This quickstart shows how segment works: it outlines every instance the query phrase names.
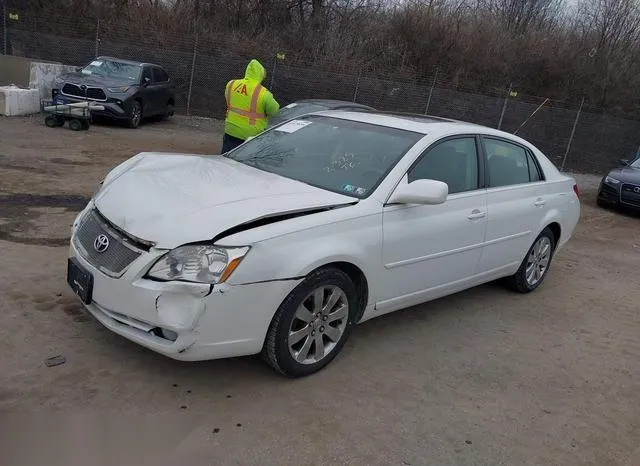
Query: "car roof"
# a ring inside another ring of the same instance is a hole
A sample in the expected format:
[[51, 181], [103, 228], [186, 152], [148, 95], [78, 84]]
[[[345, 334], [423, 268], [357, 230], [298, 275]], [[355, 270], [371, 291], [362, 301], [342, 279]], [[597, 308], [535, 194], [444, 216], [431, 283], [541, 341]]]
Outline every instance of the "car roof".
[[342, 100], [334, 99], [304, 99], [294, 102], [297, 104], [315, 104], [332, 107], [346, 106], [351, 107], [359, 107], [363, 109], [373, 109], [372, 107], [354, 102]]
[[123, 59], [115, 57], [105, 56], [101, 56], [96, 58], [96, 60], [108, 60], [117, 62], [127, 64], [138, 66], [154, 66], [162, 68], [162, 66], [157, 64], [152, 63], [135, 61], [131, 60]]
[[385, 112], [381, 111], [365, 112], [337, 110], [325, 110], [314, 114], [318, 115], [338, 118], [411, 131], [425, 135], [439, 133], [476, 134], [492, 135], [505, 138], [531, 146], [529, 142], [513, 134], [477, 124], [434, 116], [396, 112]]

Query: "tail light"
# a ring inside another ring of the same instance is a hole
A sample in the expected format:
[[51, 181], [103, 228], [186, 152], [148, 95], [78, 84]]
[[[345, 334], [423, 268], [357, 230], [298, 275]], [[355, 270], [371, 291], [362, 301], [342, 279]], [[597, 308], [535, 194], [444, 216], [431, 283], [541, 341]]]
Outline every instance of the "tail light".
[[574, 184], [573, 186], [573, 190], [577, 197], [581, 196], [580, 195], [579, 189], [577, 184]]

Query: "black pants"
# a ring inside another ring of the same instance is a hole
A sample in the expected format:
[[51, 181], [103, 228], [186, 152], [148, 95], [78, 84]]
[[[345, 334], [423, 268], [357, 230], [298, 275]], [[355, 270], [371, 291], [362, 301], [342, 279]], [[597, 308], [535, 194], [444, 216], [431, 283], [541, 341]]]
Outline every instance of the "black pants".
[[223, 139], [223, 143], [222, 147], [221, 154], [224, 154], [230, 151], [238, 146], [244, 142], [244, 140], [231, 136], [225, 133]]

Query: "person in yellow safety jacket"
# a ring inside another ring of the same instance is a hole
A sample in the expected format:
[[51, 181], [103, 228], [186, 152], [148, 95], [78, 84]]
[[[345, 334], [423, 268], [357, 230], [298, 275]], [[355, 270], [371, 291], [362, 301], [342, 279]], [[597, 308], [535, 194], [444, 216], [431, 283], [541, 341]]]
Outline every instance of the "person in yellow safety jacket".
[[222, 150], [223, 154], [233, 149], [250, 137], [256, 136], [266, 129], [267, 118], [278, 113], [280, 106], [268, 89], [261, 84], [266, 77], [266, 70], [258, 60], [252, 59], [247, 66], [244, 79], [231, 80], [226, 84], [225, 95], [227, 110], [225, 122], [225, 131]]

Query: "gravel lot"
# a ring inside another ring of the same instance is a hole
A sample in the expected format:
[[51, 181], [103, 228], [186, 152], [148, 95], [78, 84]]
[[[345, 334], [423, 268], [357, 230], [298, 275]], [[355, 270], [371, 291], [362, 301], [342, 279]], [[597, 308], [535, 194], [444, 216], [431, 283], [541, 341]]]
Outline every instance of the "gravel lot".
[[[0, 119], [0, 397], [0, 463], [4, 465], [53, 465], [152, 464], [225, 465], [326, 465], [640, 465], [640, 278], [640, 225], [638, 217], [598, 209], [593, 202], [597, 178], [579, 176], [583, 197], [582, 219], [573, 239], [556, 259], [543, 287], [528, 296], [515, 295], [493, 284], [368, 322], [356, 328], [343, 352], [326, 370], [309, 378], [291, 381], [278, 376], [255, 358], [183, 364], [155, 354], [108, 332], [85, 313], [64, 282], [70, 222], [108, 169], [140, 151], [157, 150], [216, 154], [221, 144], [220, 123], [207, 120], [180, 118], [131, 130], [115, 126], [93, 126], [87, 133], [45, 128], [41, 118]], [[44, 358], [63, 353], [66, 364], [46, 368]]]

